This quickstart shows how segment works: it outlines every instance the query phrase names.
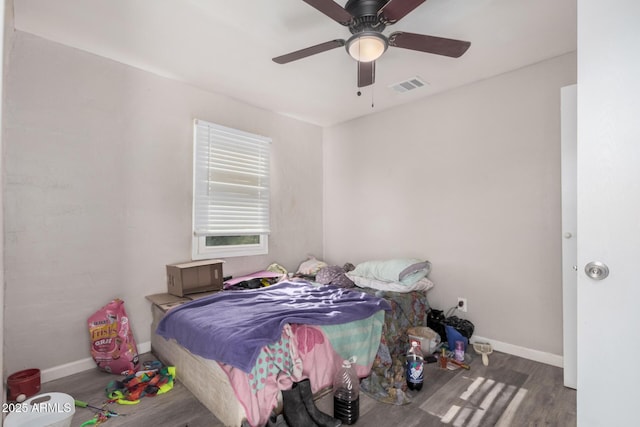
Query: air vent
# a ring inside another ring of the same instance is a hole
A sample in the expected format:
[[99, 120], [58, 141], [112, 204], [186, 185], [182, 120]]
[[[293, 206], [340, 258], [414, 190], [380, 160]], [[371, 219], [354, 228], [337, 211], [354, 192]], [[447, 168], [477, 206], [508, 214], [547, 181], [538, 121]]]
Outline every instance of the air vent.
[[399, 93], [404, 93], [416, 89], [429, 85], [423, 80], [419, 76], [415, 76], [404, 81], [389, 86], [390, 88]]

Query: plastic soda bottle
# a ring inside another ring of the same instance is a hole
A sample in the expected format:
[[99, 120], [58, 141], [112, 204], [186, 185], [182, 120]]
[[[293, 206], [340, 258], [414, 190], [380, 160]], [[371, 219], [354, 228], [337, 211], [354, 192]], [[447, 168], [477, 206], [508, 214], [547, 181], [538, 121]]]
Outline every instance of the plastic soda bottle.
[[424, 360], [420, 345], [417, 340], [411, 340], [411, 346], [407, 354], [406, 371], [406, 377], [407, 385], [410, 390], [416, 390], [418, 391], [422, 389], [424, 378]]
[[344, 424], [350, 425], [355, 423], [358, 419], [359, 415], [359, 379], [352, 363], [355, 363], [357, 358], [353, 357], [343, 362], [342, 366], [336, 374], [333, 385], [334, 395], [334, 418], [339, 419]]
[[455, 359], [459, 362], [464, 362], [465, 358], [465, 354], [464, 343], [463, 341], [456, 341], [455, 344]]

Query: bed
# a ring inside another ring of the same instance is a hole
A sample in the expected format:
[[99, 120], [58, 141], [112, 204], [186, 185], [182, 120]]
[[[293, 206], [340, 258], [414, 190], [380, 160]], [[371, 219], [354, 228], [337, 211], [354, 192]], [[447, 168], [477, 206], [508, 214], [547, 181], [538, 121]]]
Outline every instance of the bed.
[[[407, 341], [406, 326], [426, 325], [426, 312], [428, 305], [425, 292], [416, 291], [403, 293], [361, 288], [350, 290], [328, 285], [295, 281], [295, 285], [305, 284], [317, 288], [338, 288], [337, 292], [350, 292], [373, 302], [374, 308], [353, 318], [331, 324], [300, 318], [284, 323], [281, 331], [272, 344], [261, 345], [258, 355], [241, 366], [229, 364], [229, 354], [207, 354], [201, 349], [178, 343], [175, 337], [163, 338], [167, 331], [157, 332], [167, 314], [159, 306], [153, 305], [152, 350], [160, 359], [177, 367], [178, 377], [203, 404], [227, 426], [264, 426], [271, 411], [279, 405], [280, 390], [290, 388], [293, 382], [306, 378], [310, 379], [313, 392], [317, 394], [331, 386], [335, 372], [344, 359], [357, 355], [356, 370], [363, 381], [361, 390], [386, 403], [405, 404], [411, 400], [404, 393], [404, 381], [402, 363]], [[262, 296], [267, 289], [278, 290], [279, 284], [261, 289], [221, 292], [220, 294], [243, 296], [254, 294]], [[277, 355], [287, 355], [283, 361], [277, 361]], [[214, 301], [211, 306], [216, 311], [219, 301]]]

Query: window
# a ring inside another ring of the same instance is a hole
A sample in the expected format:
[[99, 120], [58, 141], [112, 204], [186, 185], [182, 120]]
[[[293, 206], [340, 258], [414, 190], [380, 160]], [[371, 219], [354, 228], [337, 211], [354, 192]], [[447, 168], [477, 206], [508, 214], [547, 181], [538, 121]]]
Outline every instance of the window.
[[269, 213], [270, 195], [269, 181], [270, 169], [270, 151], [271, 139], [199, 120], [194, 120], [193, 252], [191, 257], [198, 259], [268, 254], [268, 235], [270, 231]]

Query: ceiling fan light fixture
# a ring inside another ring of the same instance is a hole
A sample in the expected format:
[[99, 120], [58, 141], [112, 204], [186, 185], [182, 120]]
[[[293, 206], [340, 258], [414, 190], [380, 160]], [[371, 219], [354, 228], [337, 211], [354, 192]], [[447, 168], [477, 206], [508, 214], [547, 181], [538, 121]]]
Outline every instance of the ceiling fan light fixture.
[[375, 32], [364, 32], [353, 35], [347, 42], [346, 48], [350, 56], [357, 61], [362, 62], [369, 62], [374, 61], [380, 57], [386, 50], [388, 46], [388, 41], [382, 34]]

